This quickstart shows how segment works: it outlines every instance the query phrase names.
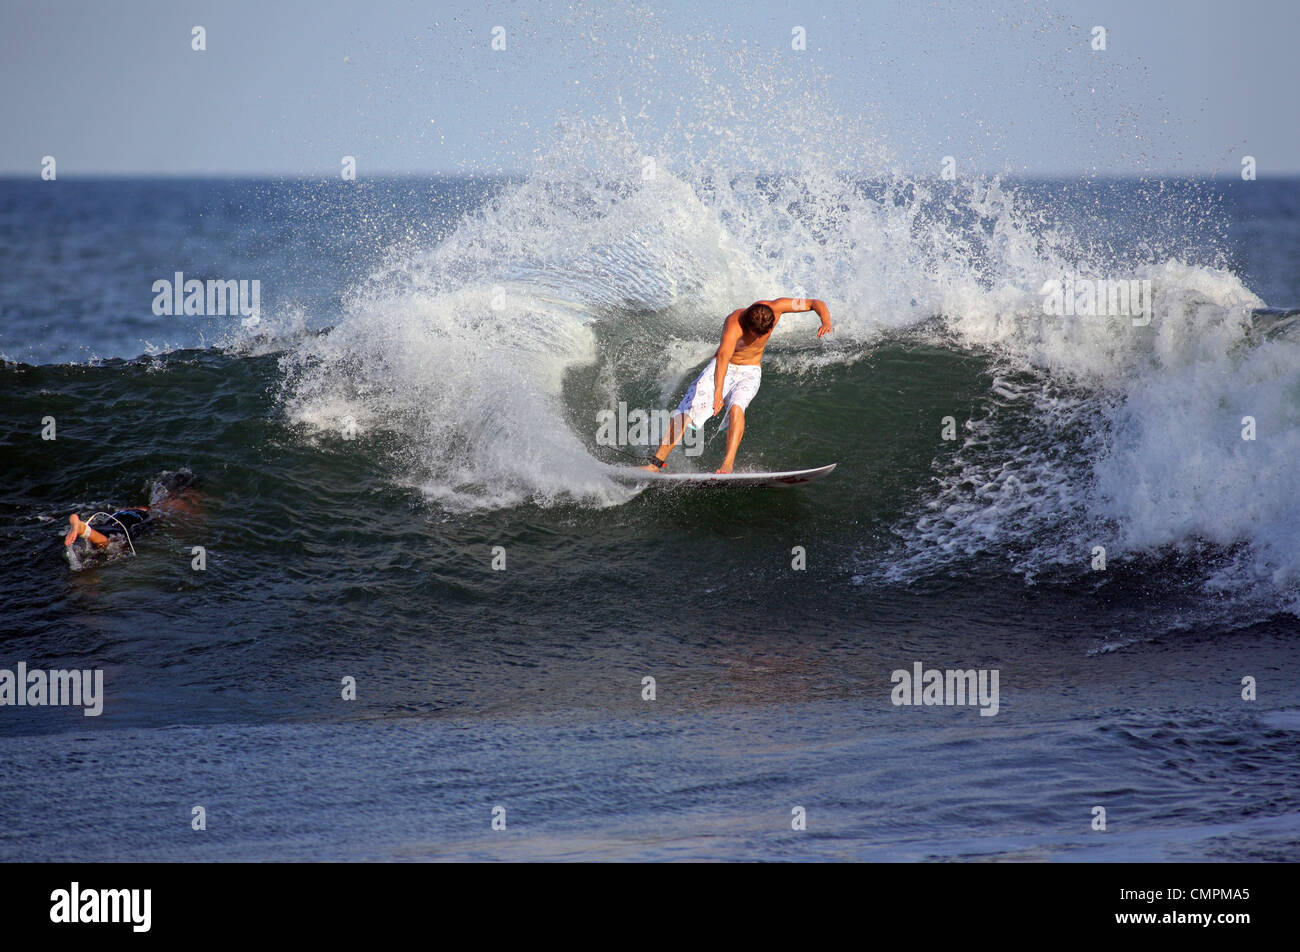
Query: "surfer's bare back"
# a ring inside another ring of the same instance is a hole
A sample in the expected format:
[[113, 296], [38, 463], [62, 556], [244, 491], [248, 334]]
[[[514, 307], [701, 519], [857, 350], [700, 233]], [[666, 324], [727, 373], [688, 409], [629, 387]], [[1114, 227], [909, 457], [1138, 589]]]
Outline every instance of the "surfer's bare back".
[[662, 470], [669, 455], [682, 438], [688, 426], [696, 428], [727, 406], [727, 415], [722, 426], [728, 429], [725, 458], [716, 472], [720, 474], [730, 473], [744, 430], [745, 420], [744, 411], [758, 390], [761, 377], [761, 359], [766, 345], [780, 317], [788, 313], [816, 312], [822, 323], [816, 334], [820, 338], [833, 330], [828, 307], [821, 299], [787, 298], [755, 302], [746, 308], [734, 310], [725, 320], [719, 347], [694, 384], [689, 388], [674, 414], [667, 433], [651, 462], [642, 468], [653, 471]]

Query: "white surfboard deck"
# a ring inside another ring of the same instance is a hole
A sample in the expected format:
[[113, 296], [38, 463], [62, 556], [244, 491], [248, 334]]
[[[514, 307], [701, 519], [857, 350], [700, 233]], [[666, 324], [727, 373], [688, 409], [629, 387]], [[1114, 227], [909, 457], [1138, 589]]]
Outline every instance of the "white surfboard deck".
[[630, 467], [616, 467], [612, 476], [621, 482], [656, 486], [665, 488], [704, 487], [728, 488], [765, 487], [779, 487], [799, 485], [824, 477], [833, 471], [837, 464], [833, 463], [819, 468], [776, 472], [734, 472], [730, 474], [653, 472]]

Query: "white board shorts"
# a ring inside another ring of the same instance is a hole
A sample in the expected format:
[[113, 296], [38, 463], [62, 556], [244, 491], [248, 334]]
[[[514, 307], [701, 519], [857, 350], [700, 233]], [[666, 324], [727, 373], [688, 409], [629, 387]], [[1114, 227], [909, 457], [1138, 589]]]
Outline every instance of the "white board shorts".
[[[723, 389], [723, 427], [725, 428], [731, 407], [735, 406], [744, 411], [758, 391], [761, 379], [761, 367], [757, 365], [743, 365], [729, 364], [725, 375]], [[713, 415], [714, 378], [716, 362], [716, 358], [710, 360], [694, 383], [687, 391], [674, 414], [687, 414], [691, 426], [698, 428]]]

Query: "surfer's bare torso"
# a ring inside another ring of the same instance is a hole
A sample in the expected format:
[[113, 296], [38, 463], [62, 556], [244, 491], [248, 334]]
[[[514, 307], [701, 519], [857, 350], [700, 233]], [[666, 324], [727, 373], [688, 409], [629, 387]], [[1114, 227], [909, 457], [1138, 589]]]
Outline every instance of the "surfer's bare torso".
[[822, 319], [822, 328], [818, 334], [819, 338], [830, 331], [831, 327], [828, 313], [824, 313], [825, 305], [821, 301], [810, 299], [781, 298], [755, 302], [757, 304], [764, 304], [771, 308], [775, 319], [771, 328], [764, 334], [755, 334], [744, 327], [740, 319], [746, 309], [742, 308], [733, 311], [724, 322], [722, 337], [723, 349], [730, 339], [734, 344], [727, 363], [736, 365], [749, 366], [760, 365], [765, 348], [782, 316], [786, 313], [816, 311]]
[[[728, 363], [739, 365], [759, 365], [766, 345], [770, 339], [773, 331], [760, 335], [753, 335], [741, 328], [741, 335], [738, 340]], [[739, 315], [744, 312], [742, 308], [729, 316], [724, 324], [724, 334], [728, 324], [734, 320], [738, 327]]]

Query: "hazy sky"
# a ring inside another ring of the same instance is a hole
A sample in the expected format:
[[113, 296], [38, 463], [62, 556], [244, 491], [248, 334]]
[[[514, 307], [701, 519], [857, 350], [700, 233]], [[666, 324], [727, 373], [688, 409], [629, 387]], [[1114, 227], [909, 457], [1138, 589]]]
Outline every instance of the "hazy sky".
[[[100, 173], [338, 175], [342, 155], [355, 155], [359, 174], [524, 170], [564, 115], [624, 123], [644, 146], [771, 138], [775, 150], [797, 150], [809, 141], [859, 167], [876, 164], [937, 174], [943, 156], [952, 155], [960, 171], [1045, 174], [1239, 173], [1242, 155], [1254, 155], [1261, 175], [1300, 174], [1300, 125], [1294, 52], [1300, 44], [1300, 4], [1294, 0], [1065, 0], [986, 0], [982, 2], [713, 2], [593, 3], [214, 0], [209, 3], [144, 0], [67, 2], [0, 0], [0, 70], [5, 91], [0, 107], [0, 173], [38, 176], [43, 155], [55, 156], [60, 177]], [[1090, 49], [1094, 25], [1107, 29], [1105, 51]], [[206, 28], [206, 51], [191, 50], [191, 29]], [[807, 50], [791, 49], [793, 28], [806, 30]], [[492, 50], [493, 27], [504, 27], [506, 50]]]

